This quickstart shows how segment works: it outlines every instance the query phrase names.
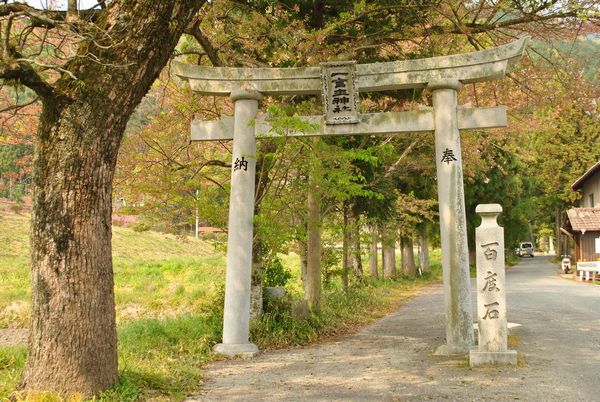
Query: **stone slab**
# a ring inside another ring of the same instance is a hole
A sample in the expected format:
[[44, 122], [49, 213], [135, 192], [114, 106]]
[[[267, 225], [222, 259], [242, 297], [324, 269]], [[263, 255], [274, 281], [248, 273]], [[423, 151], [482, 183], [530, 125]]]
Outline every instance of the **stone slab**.
[[474, 367], [496, 365], [517, 365], [517, 354], [516, 350], [508, 350], [505, 352], [483, 352], [476, 349], [472, 349], [469, 354], [469, 361], [470, 367]]
[[241, 344], [232, 344], [220, 343], [215, 345], [213, 349], [214, 352], [220, 354], [231, 357], [239, 356], [249, 358], [254, 356], [258, 354], [259, 350], [256, 345], [251, 343]]
[[322, 101], [324, 108], [325, 119], [327, 124], [354, 124], [359, 122], [358, 114], [359, 108], [359, 99], [356, 84], [356, 63], [353, 61], [342, 61], [338, 62], [329, 62], [321, 64], [322, 72]]
[[264, 292], [265, 298], [272, 300], [279, 300], [284, 298], [286, 294], [286, 290], [284, 287], [278, 286], [276, 287], [266, 287], [264, 288]]
[[480, 352], [504, 353], [507, 349], [507, 320], [504, 242], [504, 229], [498, 225], [497, 219], [502, 210], [501, 204], [481, 204], [476, 207], [476, 213], [482, 218], [480, 226], [475, 229], [475, 248], [477, 272], [477, 305], [478, 343]]

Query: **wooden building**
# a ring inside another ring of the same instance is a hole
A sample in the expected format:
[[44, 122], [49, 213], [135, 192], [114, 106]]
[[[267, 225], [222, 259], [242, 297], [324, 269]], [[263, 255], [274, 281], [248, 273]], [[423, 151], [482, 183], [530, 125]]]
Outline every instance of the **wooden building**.
[[573, 208], [567, 211], [566, 230], [572, 234], [575, 244], [575, 258], [578, 263], [578, 270], [582, 267], [596, 269], [600, 272], [600, 161], [599, 161], [579, 178], [571, 187], [574, 191], [581, 191], [582, 197], [579, 208]]
[[582, 261], [586, 262], [593, 261], [600, 261], [600, 208], [574, 208], [567, 211], [568, 220], [566, 229], [572, 234], [575, 244], [575, 254], [574, 256], [577, 261]]

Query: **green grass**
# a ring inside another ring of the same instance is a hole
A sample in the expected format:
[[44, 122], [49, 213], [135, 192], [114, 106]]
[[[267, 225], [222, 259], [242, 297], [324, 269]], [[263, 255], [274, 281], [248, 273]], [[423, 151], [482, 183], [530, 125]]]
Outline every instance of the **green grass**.
[[29, 216], [0, 212], [0, 276], [2, 280], [0, 284], [0, 327], [20, 327], [26, 324], [29, 314], [29, 301], [30, 297], [28, 261], [29, 249], [28, 240]]
[[[113, 251], [116, 310], [117, 310], [120, 383], [99, 398], [112, 401], [146, 399], [150, 395], [164, 395], [176, 401], [196, 389], [201, 377], [200, 367], [210, 356], [210, 349], [220, 336], [221, 326], [221, 313], [213, 305], [222, 303], [220, 292], [224, 281], [225, 257], [209, 242], [148, 231], [139, 233], [127, 228], [113, 227]], [[29, 248], [28, 239], [29, 216], [3, 213], [0, 217], [0, 274], [3, 279], [0, 283], [0, 328], [24, 328], [28, 323], [30, 311], [30, 293], [28, 259]], [[17, 383], [26, 355], [25, 348], [0, 348], [0, 399], [8, 396]]]
[[0, 347], [0, 399], [7, 397], [13, 390], [19, 379], [25, 360], [27, 352], [25, 347]]
[[[416, 288], [441, 279], [440, 249], [430, 252], [431, 269], [420, 277], [408, 278], [400, 275], [394, 280], [372, 280], [366, 276], [360, 283], [353, 278], [347, 295], [343, 292], [339, 278], [323, 287], [322, 310], [320, 314], [311, 316], [305, 320], [294, 318], [290, 308], [291, 300], [285, 300], [272, 306], [265, 305], [266, 313], [251, 323], [251, 338], [262, 350], [309, 343], [328, 336], [332, 336], [351, 331], [358, 326], [367, 323], [388, 313], [401, 301], [411, 296]], [[284, 265], [290, 268], [294, 276], [286, 286], [287, 293], [298, 296], [301, 294], [300, 265], [298, 256], [294, 253], [281, 257]], [[363, 261], [363, 270], [369, 269], [366, 255]], [[396, 260], [398, 267], [400, 263], [400, 253]], [[379, 266], [381, 270], [381, 260]]]
[[[198, 391], [204, 363], [218, 358], [210, 350], [221, 339], [225, 257], [211, 243], [188, 238], [184, 239], [151, 231], [139, 233], [116, 226], [113, 230], [113, 251], [118, 330], [119, 366], [120, 382], [96, 398], [101, 401], [180, 400]], [[416, 279], [399, 277], [396, 281], [372, 281], [366, 278], [360, 283], [353, 281], [348, 295], [344, 294], [338, 281], [334, 281], [323, 289], [322, 313], [305, 319], [295, 318], [291, 313], [291, 300], [268, 306], [269, 310], [251, 325], [251, 340], [264, 350], [308, 343], [354, 330], [358, 326], [385, 314], [400, 300], [409, 296], [414, 288], [440, 278], [439, 251], [432, 254], [432, 272]], [[28, 251], [28, 217], [11, 214], [0, 217], [0, 274], [4, 278], [0, 285], [0, 327], [25, 327], [29, 314], [29, 277], [27, 257]], [[26, 355], [24, 347], [0, 348], [0, 399], [7, 397], [14, 390], [22, 370]], [[301, 294], [299, 259], [294, 253], [282, 257], [284, 265], [292, 271], [294, 278], [285, 286], [293, 299]], [[45, 395], [40, 400], [54, 401], [56, 397]]]
[[505, 263], [507, 267], [511, 267], [517, 264], [521, 261], [521, 258], [517, 256], [512, 253], [506, 253], [506, 255], [505, 259], [506, 259]]
[[[208, 294], [219, 284], [224, 281], [225, 256], [215, 250], [215, 246], [211, 243], [193, 238], [179, 238], [175, 236], [151, 231], [139, 233], [127, 228], [113, 227], [113, 257], [115, 280], [115, 293], [118, 321], [140, 318], [155, 318], [199, 311]], [[0, 328], [19, 328], [27, 326], [30, 313], [30, 293], [28, 259], [29, 249], [28, 235], [29, 227], [29, 216], [9, 213], [3, 213], [0, 217], [0, 275], [3, 279], [0, 283]]]

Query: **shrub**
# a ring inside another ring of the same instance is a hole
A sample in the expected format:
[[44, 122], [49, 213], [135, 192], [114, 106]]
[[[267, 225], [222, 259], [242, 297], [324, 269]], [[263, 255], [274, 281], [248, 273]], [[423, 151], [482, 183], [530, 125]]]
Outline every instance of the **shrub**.
[[140, 222], [133, 225], [132, 228], [135, 232], [144, 232], [150, 230], [150, 226], [148, 224]]
[[292, 276], [292, 272], [284, 267], [279, 257], [273, 257], [268, 259], [264, 263], [264, 271], [263, 284], [268, 287], [284, 286]]
[[17, 202], [18, 203], [12, 204], [10, 206], [11, 213], [12, 212], [16, 214], [21, 214], [21, 213], [23, 210], [23, 206], [21, 203]]

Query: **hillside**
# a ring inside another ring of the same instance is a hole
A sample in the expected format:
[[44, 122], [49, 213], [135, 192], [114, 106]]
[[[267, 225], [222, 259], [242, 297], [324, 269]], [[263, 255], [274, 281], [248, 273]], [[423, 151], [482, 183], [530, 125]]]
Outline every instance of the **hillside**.
[[[131, 229], [114, 226], [113, 231], [113, 256], [115, 276], [115, 292], [118, 320], [142, 317], [158, 317], [196, 311], [206, 300], [206, 295], [220, 286], [224, 280], [225, 259], [223, 254], [215, 249], [215, 243], [188, 237], [182, 239], [172, 235], [150, 231], [136, 232]], [[29, 247], [28, 234], [30, 217], [28, 213], [16, 213], [4, 208], [0, 213], [0, 275], [3, 279], [0, 285], [0, 328], [25, 326], [29, 315], [29, 302], [30, 296], [28, 259]]]

